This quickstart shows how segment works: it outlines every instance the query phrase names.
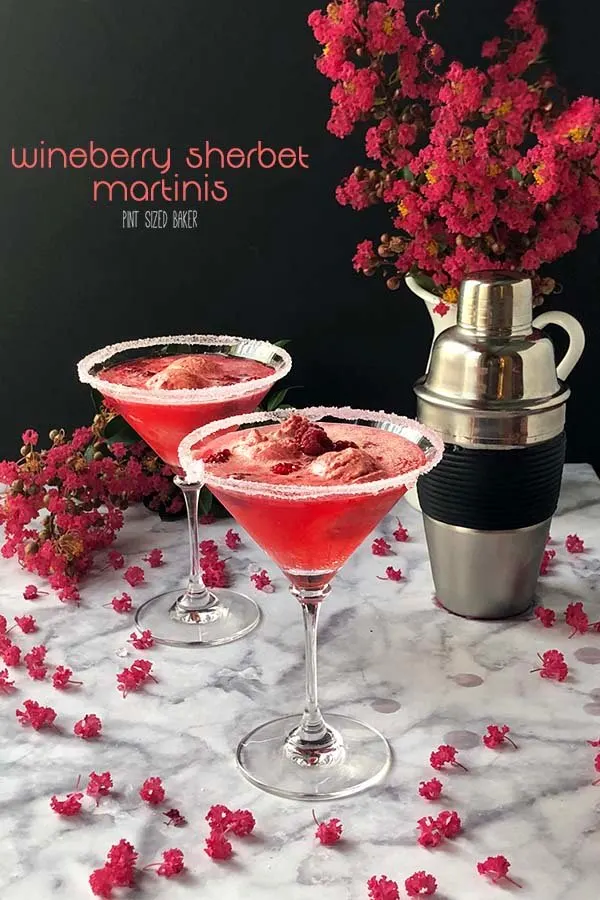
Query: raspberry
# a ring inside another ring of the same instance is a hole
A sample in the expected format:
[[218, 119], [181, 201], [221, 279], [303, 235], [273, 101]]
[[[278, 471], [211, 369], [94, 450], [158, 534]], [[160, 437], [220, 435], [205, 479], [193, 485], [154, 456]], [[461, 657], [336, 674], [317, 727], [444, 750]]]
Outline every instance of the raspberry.
[[211, 453], [204, 457], [204, 462], [209, 463], [222, 463], [227, 461], [231, 456], [231, 451], [225, 447], [223, 450], [218, 451], [214, 453]]
[[274, 474], [283, 475], [287, 475], [291, 473], [300, 469], [300, 466], [297, 464], [286, 462], [281, 462], [272, 466], [271, 470]]
[[326, 452], [332, 451], [334, 447], [333, 443], [321, 426], [311, 424], [304, 432], [300, 440], [300, 447], [303, 453], [310, 456], [318, 456]]
[[340, 440], [333, 443], [333, 451], [338, 452], [349, 448], [358, 449], [358, 446], [354, 441]]

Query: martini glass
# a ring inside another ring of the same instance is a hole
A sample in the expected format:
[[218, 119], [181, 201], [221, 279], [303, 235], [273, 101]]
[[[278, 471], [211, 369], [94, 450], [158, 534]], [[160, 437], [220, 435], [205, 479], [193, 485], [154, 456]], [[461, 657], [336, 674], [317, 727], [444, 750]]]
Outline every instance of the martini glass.
[[[78, 378], [101, 393], [157, 454], [167, 464], [177, 472], [175, 483], [182, 489], [188, 516], [190, 555], [190, 573], [186, 589], [169, 590], [145, 602], [136, 610], [135, 623], [140, 630], [149, 629], [157, 642], [179, 646], [209, 646], [229, 643], [249, 633], [260, 621], [260, 609], [251, 598], [230, 589], [208, 590], [203, 581], [199, 562], [198, 505], [202, 482], [191, 482], [181, 477], [177, 450], [182, 438], [194, 428], [232, 414], [247, 413], [255, 409], [275, 382], [285, 376], [291, 368], [291, 357], [281, 348], [265, 341], [218, 335], [181, 335], [128, 341], [108, 346], [87, 356], [78, 363]], [[174, 389], [137, 387], [107, 381], [101, 373], [114, 366], [132, 361], [208, 353], [263, 363], [264, 375], [230, 384], [201, 388]]]
[[[317, 684], [317, 626], [321, 604], [331, 591], [330, 583], [338, 570], [405, 492], [440, 460], [444, 445], [438, 435], [416, 422], [396, 415], [345, 408], [318, 408], [265, 412], [232, 417], [196, 430], [183, 440], [178, 454], [189, 481], [205, 481], [210, 490], [282, 570], [290, 582], [291, 594], [301, 603], [305, 640], [305, 703], [303, 715], [287, 715], [258, 726], [238, 744], [236, 760], [247, 780], [270, 793], [289, 798], [311, 800], [338, 798], [356, 793], [382, 780], [389, 767], [392, 753], [385, 738], [369, 725], [345, 716], [330, 713], [325, 720], [319, 706]], [[411, 442], [423, 450], [416, 468], [374, 481], [315, 485], [285, 484], [241, 478], [237, 473], [218, 475], [199, 458], [227, 444], [233, 428], [279, 425], [294, 412], [313, 421], [363, 425], [371, 429], [382, 429]]]

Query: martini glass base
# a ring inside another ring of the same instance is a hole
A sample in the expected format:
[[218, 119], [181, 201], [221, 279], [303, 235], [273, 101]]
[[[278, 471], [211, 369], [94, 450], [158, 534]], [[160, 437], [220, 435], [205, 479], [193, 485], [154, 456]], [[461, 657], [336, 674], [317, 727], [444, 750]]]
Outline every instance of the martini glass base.
[[203, 611], [189, 611], [183, 616], [175, 613], [177, 601], [182, 597], [184, 591], [180, 588], [165, 592], [143, 603], [136, 611], [135, 622], [140, 631], [149, 629], [157, 643], [186, 647], [213, 646], [230, 643], [250, 633], [259, 623], [261, 615], [260, 609], [253, 599], [230, 589], [210, 590], [219, 602]]
[[365, 790], [381, 781], [389, 770], [392, 758], [391, 749], [385, 738], [374, 728], [353, 718], [329, 713], [326, 717], [327, 726], [335, 740], [335, 747], [330, 748], [316, 744], [314, 757], [302, 757], [295, 754], [286, 740], [299, 724], [299, 716], [290, 715], [269, 721], [250, 732], [238, 745], [236, 759], [243, 774], [252, 784], [274, 795], [292, 799], [314, 801], [346, 797]]

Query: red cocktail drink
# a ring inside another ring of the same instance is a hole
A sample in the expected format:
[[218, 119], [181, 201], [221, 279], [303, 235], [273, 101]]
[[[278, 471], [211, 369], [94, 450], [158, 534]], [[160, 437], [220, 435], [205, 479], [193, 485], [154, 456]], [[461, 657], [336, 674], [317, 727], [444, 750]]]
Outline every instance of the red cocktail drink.
[[440, 460], [443, 450], [442, 439], [418, 423], [392, 414], [323, 407], [237, 416], [208, 425], [187, 436], [180, 448], [180, 462], [189, 480], [201, 479], [281, 568], [291, 583], [291, 592], [301, 603], [305, 627], [306, 699], [303, 717], [285, 716], [255, 728], [238, 746], [237, 763], [251, 782], [272, 793], [292, 798], [314, 800], [350, 795], [380, 781], [390, 765], [391, 753], [387, 740], [372, 727], [346, 716], [330, 715], [325, 722], [318, 705], [316, 663], [316, 631], [320, 605], [330, 591], [330, 581], [340, 567], [407, 489]]
[[[122, 416], [165, 462], [181, 475], [177, 454], [179, 442], [192, 429], [233, 413], [245, 413], [255, 409], [274, 383], [288, 372], [291, 366], [290, 356], [276, 345], [251, 339], [212, 335], [184, 335], [125, 342], [109, 346], [88, 356], [78, 364], [79, 377], [103, 395], [111, 407]], [[249, 633], [258, 623], [261, 614], [255, 601], [231, 590], [208, 591], [200, 574], [198, 543], [198, 499], [203, 484], [187, 482], [178, 477], [175, 481], [182, 489], [186, 503], [190, 530], [190, 574], [187, 589], [169, 591], [142, 604], [136, 611], [135, 622], [141, 630], [150, 629], [157, 641], [185, 646], [227, 643]]]

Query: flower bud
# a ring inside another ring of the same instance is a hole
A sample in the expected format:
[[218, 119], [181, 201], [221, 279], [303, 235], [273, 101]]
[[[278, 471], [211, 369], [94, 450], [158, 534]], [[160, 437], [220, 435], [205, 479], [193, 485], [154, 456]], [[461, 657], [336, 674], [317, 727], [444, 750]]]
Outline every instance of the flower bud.
[[96, 451], [93, 455], [93, 460], [96, 461], [100, 461], [104, 458], [104, 454], [100, 451]]
[[29, 445], [23, 445], [20, 450], [20, 456], [22, 456], [22, 457], [27, 455], [30, 449]]
[[401, 279], [397, 276], [393, 276], [388, 278], [386, 282], [386, 286], [391, 290], [396, 290], [400, 287], [401, 283]]
[[381, 244], [385, 244], [389, 243], [390, 239], [390, 236], [386, 233], [385, 233], [380, 236], [380, 240]]
[[16, 479], [11, 485], [11, 489], [13, 493], [19, 493], [23, 491], [23, 489], [24, 485], [22, 480], [20, 479]]
[[353, 171], [354, 176], [359, 179], [363, 177], [364, 173], [364, 168], [360, 166], [356, 166]]
[[54, 442], [59, 436], [60, 433], [58, 429], [52, 429], [49, 433], [49, 439]]
[[38, 551], [39, 547], [38, 543], [35, 541], [28, 541], [24, 547], [24, 551], [26, 555], [32, 555]]

